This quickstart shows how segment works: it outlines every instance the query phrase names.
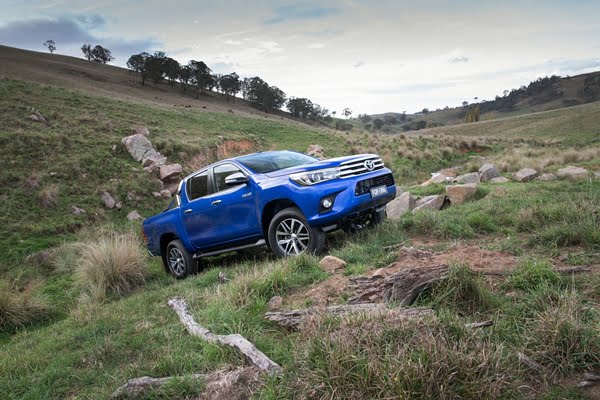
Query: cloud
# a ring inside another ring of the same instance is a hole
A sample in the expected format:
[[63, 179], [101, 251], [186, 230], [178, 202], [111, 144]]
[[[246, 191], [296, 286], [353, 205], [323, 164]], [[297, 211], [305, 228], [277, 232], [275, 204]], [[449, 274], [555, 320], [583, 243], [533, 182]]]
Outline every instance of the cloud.
[[42, 43], [48, 39], [54, 40], [57, 47], [57, 53], [77, 56], [81, 56], [79, 49], [82, 44], [87, 43], [94, 45], [99, 44], [109, 49], [115, 58], [117, 64], [123, 65], [131, 54], [147, 51], [157, 48], [160, 43], [152, 38], [127, 40], [122, 38], [100, 37], [90, 32], [94, 29], [105, 26], [105, 21], [101, 16], [92, 14], [90, 15], [72, 15], [55, 18], [38, 18], [14, 21], [0, 26], [0, 43], [10, 46], [34, 50], [43, 50]]
[[355, 68], [359, 68], [365, 65], [365, 62], [363, 61], [359, 61], [353, 64], [354, 69]]
[[464, 56], [458, 56], [454, 57], [449, 60], [450, 63], [465, 63], [469, 62], [470, 59], [467, 57], [463, 55]]
[[308, 45], [307, 44], [307, 48], [312, 49], [320, 49], [325, 47], [327, 45], [324, 43], [312, 43]]
[[271, 17], [264, 20], [262, 24], [269, 25], [282, 23], [287, 21], [296, 20], [319, 19], [338, 14], [340, 10], [336, 8], [328, 7], [313, 6], [306, 4], [296, 4], [290, 5], [280, 6], [274, 9], [274, 15]]

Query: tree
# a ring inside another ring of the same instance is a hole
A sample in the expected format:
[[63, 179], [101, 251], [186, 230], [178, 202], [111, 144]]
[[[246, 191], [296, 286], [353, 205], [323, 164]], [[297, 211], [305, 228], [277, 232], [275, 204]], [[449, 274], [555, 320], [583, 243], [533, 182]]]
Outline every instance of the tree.
[[467, 102], [469, 101], [463, 101], [462, 104], [463, 107], [467, 107], [469, 103]]
[[113, 58], [109, 49], [105, 48], [100, 45], [96, 45], [91, 51], [91, 57], [93, 61], [105, 64], [109, 62], [114, 60], [114, 56]]
[[190, 84], [190, 83], [192, 76], [192, 70], [190, 66], [186, 65], [181, 67], [178, 78], [183, 88], [183, 91], [186, 92], [187, 88]]
[[255, 107], [261, 109], [266, 112], [277, 109], [279, 109], [285, 104], [286, 98], [286, 94], [278, 88], [274, 86], [269, 86], [265, 81], [258, 77], [252, 77], [254, 78], [245, 79], [243, 85], [243, 91], [245, 94], [245, 98]]
[[156, 51], [153, 55], [149, 56], [146, 60], [146, 67], [149, 80], [150, 79], [156, 84], [160, 82], [167, 73], [167, 59], [166, 54], [162, 51]]
[[384, 121], [378, 118], [373, 121], [373, 127], [377, 130], [381, 129], [384, 125]]
[[428, 108], [424, 108], [422, 111], [423, 114], [428, 114], [430, 112]]
[[344, 108], [342, 112], [342, 115], [347, 119], [352, 115], [352, 111], [348, 108]]
[[56, 49], [55, 43], [54, 40], [49, 39], [42, 44], [46, 47], [47, 47], [50, 53], [53, 54], [53, 53]]
[[239, 79], [239, 75], [234, 72], [233, 73], [221, 76], [220, 77], [217, 82], [220, 89], [225, 95], [230, 95], [235, 103], [235, 96], [241, 89], [242, 85], [242, 81]]
[[145, 86], [145, 81], [148, 77], [148, 60], [151, 56], [147, 52], [144, 52], [131, 56], [127, 62], [127, 67], [134, 71], [140, 73], [142, 80], [142, 85]]
[[392, 115], [385, 115], [383, 121], [384, 119], [384, 123], [388, 125], [393, 125], [398, 123], [397, 118]]
[[92, 48], [90, 44], [83, 44], [81, 48], [85, 58], [89, 61], [91, 61], [92, 55]]
[[199, 61], [191, 60], [188, 64], [191, 70], [191, 79], [192, 85], [196, 87], [196, 98], [198, 98], [199, 94], [205, 94], [207, 89], [213, 85], [214, 85], [215, 80], [211, 70], [203, 61]]
[[170, 86], [174, 86], [176, 80], [178, 79], [181, 72], [181, 65], [175, 60], [169, 57], [164, 60], [163, 66], [165, 74], [168, 80]]

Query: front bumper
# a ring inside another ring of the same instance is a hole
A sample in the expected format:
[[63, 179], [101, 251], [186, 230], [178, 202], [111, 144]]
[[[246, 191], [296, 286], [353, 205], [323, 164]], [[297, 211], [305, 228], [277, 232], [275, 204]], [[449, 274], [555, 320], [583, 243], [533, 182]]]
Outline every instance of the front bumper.
[[[374, 172], [337, 180], [316, 185], [305, 189], [313, 189], [314, 193], [309, 193], [307, 190], [302, 200], [295, 202], [299, 205], [311, 226], [326, 226], [337, 225], [343, 220], [348, 217], [381, 208], [396, 197], [396, 188], [393, 177], [387, 180], [387, 194], [382, 195], [372, 198], [369, 189], [364, 194], [364, 183], [357, 189], [359, 182], [374, 179], [376, 181], [387, 175], [391, 175], [391, 171], [386, 168]], [[333, 206], [329, 211], [323, 212], [319, 212], [319, 207], [320, 199], [326, 196], [336, 194]]]

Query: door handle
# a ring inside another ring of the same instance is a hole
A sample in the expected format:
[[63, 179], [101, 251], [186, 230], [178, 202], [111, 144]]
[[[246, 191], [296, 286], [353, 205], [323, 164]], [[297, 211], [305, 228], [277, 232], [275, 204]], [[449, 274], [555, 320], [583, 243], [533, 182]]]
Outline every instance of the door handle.
[[190, 214], [192, 211], [192, 209], [186, 209], [185, 211], [184, 209], [184, 214]]
[[216, 206], [220, 204], [221, 202], [221, 200], [216, 200], [212, 202], [211, 203], [212, 206]]

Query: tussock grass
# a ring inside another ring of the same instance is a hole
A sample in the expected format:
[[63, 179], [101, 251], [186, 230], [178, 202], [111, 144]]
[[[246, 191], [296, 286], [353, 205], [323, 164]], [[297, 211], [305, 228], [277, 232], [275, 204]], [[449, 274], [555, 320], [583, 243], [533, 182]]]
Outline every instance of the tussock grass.
[[534, 291], [544, 286], [559, 287], [562, 283], [562, 279], [559, 273], [556, 272], [548, 262], [537, 260], [528, 259], [516, 266], [516, 268], [509, 276], [505, 283], [505, 285], [514, 289], [521, 289], [527, 291]]
[[4, 279], [0, 281], [0, 332], [9, 332], [26, 326], [32, 323], [40, 321], [47, 318], [51, 311], [51, 307], [45, 302], [44, 297], [39, 295], [38, 291], [41, 285], [40, 281], [31, 281], [24, 286], [20, 287], [13, 282]]
[[147, 272], [145, 255], [137, 238], [132, 234], [103, 234], [97, 238], [79, 245], [79, 256], [75, 269], [75, 281], [82, 291], [82, 300], [87, 301], [101, 302], [112, 296], [120, 297], [128, 294], [145, 283]]
[[39, 193], [39, 197], [40, 205], [45, 208], [49, 208], [54, 207], [58, 204], [58, 198], [59, 190], [57, 185], [51, 185], [43, 188]]

